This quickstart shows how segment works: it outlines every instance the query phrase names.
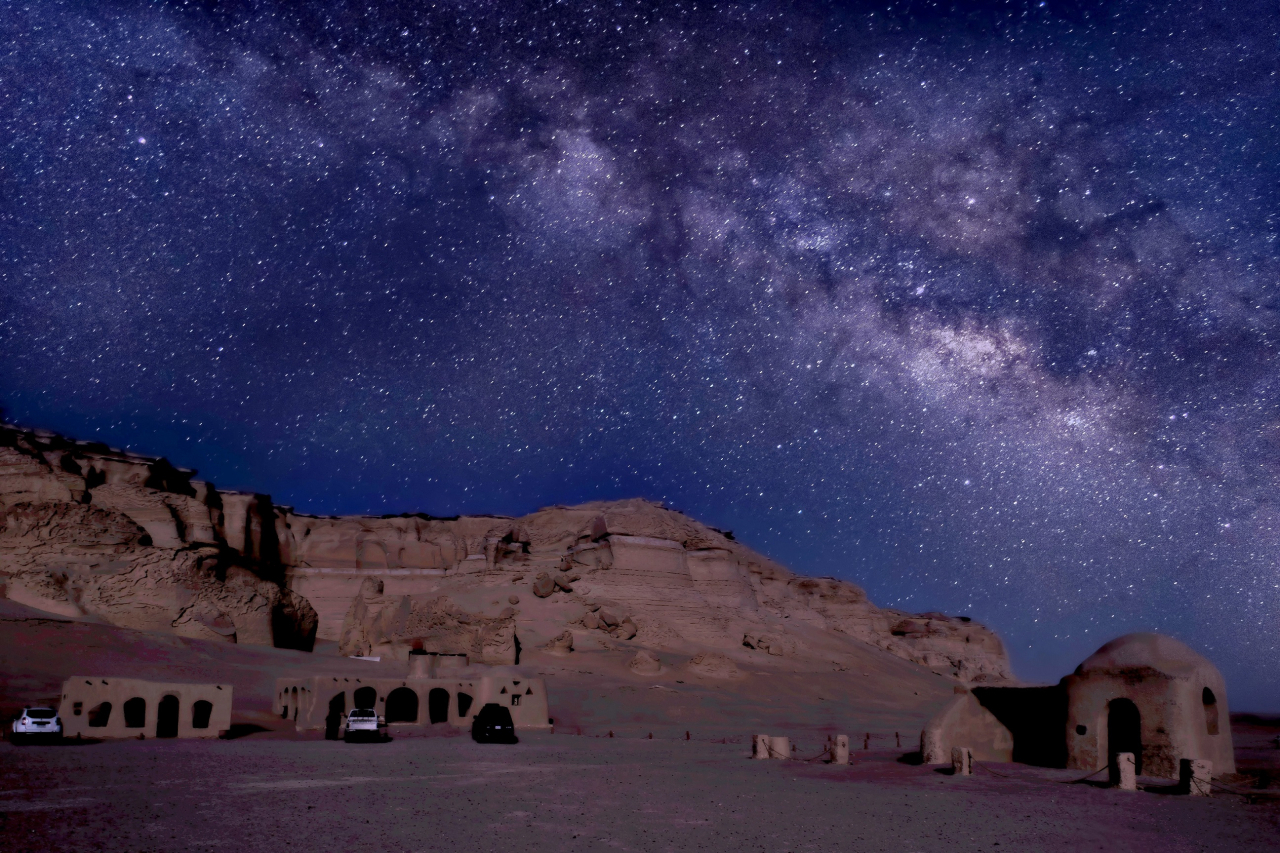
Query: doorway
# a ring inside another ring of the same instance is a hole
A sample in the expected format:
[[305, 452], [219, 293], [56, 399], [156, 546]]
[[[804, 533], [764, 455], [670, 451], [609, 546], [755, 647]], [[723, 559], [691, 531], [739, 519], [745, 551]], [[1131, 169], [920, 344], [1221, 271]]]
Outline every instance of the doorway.
[[340, 728], [345, 712], [345, 692], [340, 692], [331, 698], [328, 704], [328, 710], [325, 720], [325, 738], [329, 740], [338, 740]]
[[428, 695], [428, 704], [429, 720], [432, 724], [448, 722], [450, 693], [442, 688], [433, 688]]
[[177, 697], [171, 694], [164, 696], [158, 704], [157, 715], [156, 738], [174, 738], [178, 737], [179, 701]]
[[1142, 764], [1141, 717], [1136, 705], [1129, 699], [1112, 699], [1108, 706], [1108, 758], [1114, 764], [1114, 757], [1119, 753], [1133, 753], [1135, 761], [1135, 773], [1142, 774]]
[[390, 692], [386, 699], [385, 719], [387, 723], [399, 722], [414, 723], [418, 722], [419, 700], [415, 691], [406, 687], [400, 687]]

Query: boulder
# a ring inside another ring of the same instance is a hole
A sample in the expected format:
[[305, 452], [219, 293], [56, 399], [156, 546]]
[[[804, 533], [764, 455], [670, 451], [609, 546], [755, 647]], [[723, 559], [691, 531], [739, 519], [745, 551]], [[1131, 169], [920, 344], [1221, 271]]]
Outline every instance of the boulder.
[[534, 595], [540, 598], [547, 598], [556, 590], [556, 585], [547, 572], [540, 572], [535, 577], [532, 587], [532, 591]]
[[659, 674], [662, 670], [662, 666], [660, 661], [654, 654], [647, 650], [642, 649], [636, 653], [629, 663], [629, 668], [634, 674], [649, 676]]
[[624, 640], [629, 640], [635, 637], [638, 632], [638, 625], [629, 617], [625, 617], [618, 626], [613, 629], [610, 633], [615, 639]]
[[545, 651], [552, 654], [559, 655], [567, 655], [573, 651], [573, 635], [571, 631], [566, 630], [550, 641], [544, 647]]

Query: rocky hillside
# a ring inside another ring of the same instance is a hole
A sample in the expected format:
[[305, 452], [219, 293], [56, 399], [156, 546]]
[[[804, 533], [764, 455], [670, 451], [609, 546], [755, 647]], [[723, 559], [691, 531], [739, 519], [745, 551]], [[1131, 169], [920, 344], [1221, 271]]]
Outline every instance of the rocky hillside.
[[90, 615], [123, 627], [170, 630], [184, 636], [306, 648], [314, 637], [339, 642], [344, 653], [406, 657], [411, 649], [465, 652], [490, 663], [514, 663], [522, 647], [565, 655], [597, 647], [692, 653], [708, 668], [732, 675], [735, 660], [753, 657], [840, 669], [851, 648], [870, 646], [961, 680], [993, 682], [1012, 678], [1003, 644], [993, 632], [964, 617], [908, 613], [875, 607], [860, 588], [841, 580], [799, 576], [716, 530], [652, 502], [633, 500], [548, 508], [524, 517], [320, 517], [298, 514], [263, 495], [221, 492], [169, 463], [47, 433], [0, 426], [0, 580], [9, 599], [63, 615]]
[[75, 442], [50, 433], [0, 425], [0, 587], [7, 598], [40, 610], [73, 617], [95, 617], [112, 625], [145, 630], [164, 630], [194, 638], [308, 649], [314, 640], [318, 617], [305, 599], [287, 589], [277, 547], [270, 501], [260, 496], [221, 492], [192, 478], [195, 472], [176, 468], [163, 459], [138, 456], [89, 442]]

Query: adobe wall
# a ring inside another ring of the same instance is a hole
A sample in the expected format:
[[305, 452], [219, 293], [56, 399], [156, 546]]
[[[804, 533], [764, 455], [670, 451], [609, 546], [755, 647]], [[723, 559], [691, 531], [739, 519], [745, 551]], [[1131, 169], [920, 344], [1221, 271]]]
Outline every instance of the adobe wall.
[[[1225, 686], [1220, 679], [1212, 685], [1202, 683], [1204, 679], [1176, 678], [1151, 670], [1125, 673], [1094, 673], [1067, 676], [1063, 680], [1068, 696], [1066, 731], [1067, 767], [1088, 770], [1103, 769], [1109, 761], [1108, 724], [1109, 703], [1114, 699], [1129, 699], [1139, 709], [1142, 746], [1142, 775], [1178, 778], [1180, 758], [1205, 759], [1213, 762], [1213, 776], [1235, 773], [1235, 766]], [[1218, 719], [1218, 735], [1209, 735], [1202, 690], [1209, 685], [1215, 694]]]
[[[180, 738], [212, 738], [230, 729], [233, 689], [231, 685], [155, 682], [136, 679], [92, 676], [72, 676], [64, 682], [59, 710], [65, 737], [118, 738], [136, 737], [140, 734], [150, 737], [157, 736], [158, 713], [162, 698], [173, 695], [178, 701], [176, 736]], [[145, 713], [141, 726], [133, 727], [126, 725], [125, 702], [140, 697], [145, 703]], [[195, 729], [193, 717], [195, 702], [208, 701], [212, 706], [207, 726]], [[104, 703], [111, 703], [105, 725], [92, 725], [96, 721], [101, 722], [103, 715], [96, 712]]]
[[[448, 725], [469, 727], [476, 713], [487, 703], [497, 703], [509, 709], [516, 730], [546, 730], [550, 728], [548, 697], [543, 679], [514, 676], [464, 675], [453, 678], [408, 678], [398, 679], [321, 676], [277, 679], [273, 711], [286, 719], [293, 719], [299, 731], [321, 731], [325, 729], [331, 700], [342, 694], [344, 713], [355, 708], [355, 691], [368, 687], [375, 691], [374, 709], [381, 715], [385, 715], [387, 696], [400, 687], [412, 690], [418, 697], [418, 716], [415, 722], [388, 723], [388, 730], [393, 734], [398, 730], [418, 730], [430, 727], [430, 693], [440, 688], [448, 693]], [[472, 698], [466, 713], [460, 713], [459, 694]]]
[[921, 753], [924, 764], [941, 764], [950, 762], [952, 747], [965, 747], [971, 749], [974, 760], [1008, 762], [1013, 758], [1014, 739], [1010, 731], [969, 692], [959, 694], [927, 723], [921, 735]]

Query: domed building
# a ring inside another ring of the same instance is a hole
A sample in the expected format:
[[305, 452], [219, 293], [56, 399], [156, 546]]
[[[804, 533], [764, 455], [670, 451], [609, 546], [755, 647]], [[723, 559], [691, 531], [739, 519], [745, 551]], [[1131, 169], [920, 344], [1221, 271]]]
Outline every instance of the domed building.
[[1236, 772], [1224, 678], [1212, 663], [1176, 639], [1153, 633], [1128, 634], [1106, 643], [1061, 681], [1067, 698], [1066, 750], [1068, 767], [1086, 770], [1103, 769], [1114, 753], [1133, 752], [1139, 775], [1178, 777], [1180, 758], [1206, 759], [1212, 762], [1212, 774], [1218, 776]]

